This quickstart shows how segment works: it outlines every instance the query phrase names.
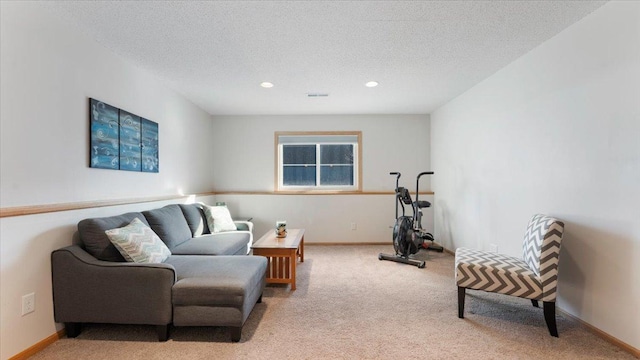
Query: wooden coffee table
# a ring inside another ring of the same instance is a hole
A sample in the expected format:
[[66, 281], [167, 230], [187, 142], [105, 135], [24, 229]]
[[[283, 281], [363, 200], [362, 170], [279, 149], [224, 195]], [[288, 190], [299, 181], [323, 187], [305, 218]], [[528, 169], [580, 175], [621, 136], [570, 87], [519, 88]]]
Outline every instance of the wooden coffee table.
[[270, 230], [254, 243], [252, 247], [254, 255], [265, 256], [268, 260], [267, 274], [266, 283], [278, 283], [291, 284], [291, 290], [296, 290], [296, 265], [298, 257], [300, 262], [304, 262], [304, 235], [305, 229], [288, 229], [286, 238], [277, 238], [274, 230]]

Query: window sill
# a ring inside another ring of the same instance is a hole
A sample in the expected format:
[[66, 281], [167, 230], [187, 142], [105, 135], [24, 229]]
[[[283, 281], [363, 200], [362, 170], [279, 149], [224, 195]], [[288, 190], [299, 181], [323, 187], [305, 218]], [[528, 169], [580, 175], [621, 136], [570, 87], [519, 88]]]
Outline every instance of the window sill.
[[313, 195], [325, 195], [346, 194], [359, 194], [363, 192], [360, 190], [275, 190], [274, 193], [277, 194], [290, 194]]

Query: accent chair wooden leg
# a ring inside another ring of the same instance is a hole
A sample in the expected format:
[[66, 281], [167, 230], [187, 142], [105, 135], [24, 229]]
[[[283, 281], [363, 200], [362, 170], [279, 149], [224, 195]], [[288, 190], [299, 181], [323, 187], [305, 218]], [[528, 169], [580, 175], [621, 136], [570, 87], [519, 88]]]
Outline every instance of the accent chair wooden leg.
[[464, 312], [465, 294], [466, 288], [462, 287], [458, 287], [458, 317], [460, 318], [464, 318]]
[[241, 335], [242, 327], [232, 327], [230, 328], [231, 332], [231, 338], [232, 342], [239, 342], [241, 338]]
[[537, 308], [539, 307], [538, 301], [534, 299], [531, 299], [532, 305]]
[[262, 293], [257, 301], [257, 303], [262, 303], [262, 298], [263, 294]]
[[78, 336], [81, 332], [81, 323], [71, 322], [66, 322], [65, 325], [65, 331], [68, 338], [74, 338]]
[[555, 308], [555, 302], [543, 302], [543, 306], [545, 321], [551, 336], [558, 337], [558, 333], [556, 325]]
[[168, 340], [169, 334], [169, 324], [165, 324], [167, 325], [157, 325], [156, 328], [158, 339], [160, 342], [164, 342]]

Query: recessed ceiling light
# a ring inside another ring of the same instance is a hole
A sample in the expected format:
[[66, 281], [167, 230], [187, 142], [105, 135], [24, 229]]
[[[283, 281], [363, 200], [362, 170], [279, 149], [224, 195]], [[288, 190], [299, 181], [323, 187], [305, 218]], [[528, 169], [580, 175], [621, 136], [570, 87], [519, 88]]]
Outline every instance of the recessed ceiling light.
[[375, 87], [379, 85], [379, 83], [375, 81], [370, 81], [365, 84], [366, 87], [371, 87], [369, 88]]
[[261, 87], [266, 88], [271, 88], [275, 85], [273, 83], [269, 82], [262, 82], [260, 85]]

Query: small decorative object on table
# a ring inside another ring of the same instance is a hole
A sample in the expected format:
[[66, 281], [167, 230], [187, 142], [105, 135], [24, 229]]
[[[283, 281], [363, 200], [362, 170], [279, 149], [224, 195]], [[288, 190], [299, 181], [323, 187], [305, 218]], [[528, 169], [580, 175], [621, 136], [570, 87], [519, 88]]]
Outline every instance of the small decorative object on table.
[[281, 238], [283, 238], [287, 236], [286, 225], [286, 221], [277, 221], [276, 224], [276, 237]]

